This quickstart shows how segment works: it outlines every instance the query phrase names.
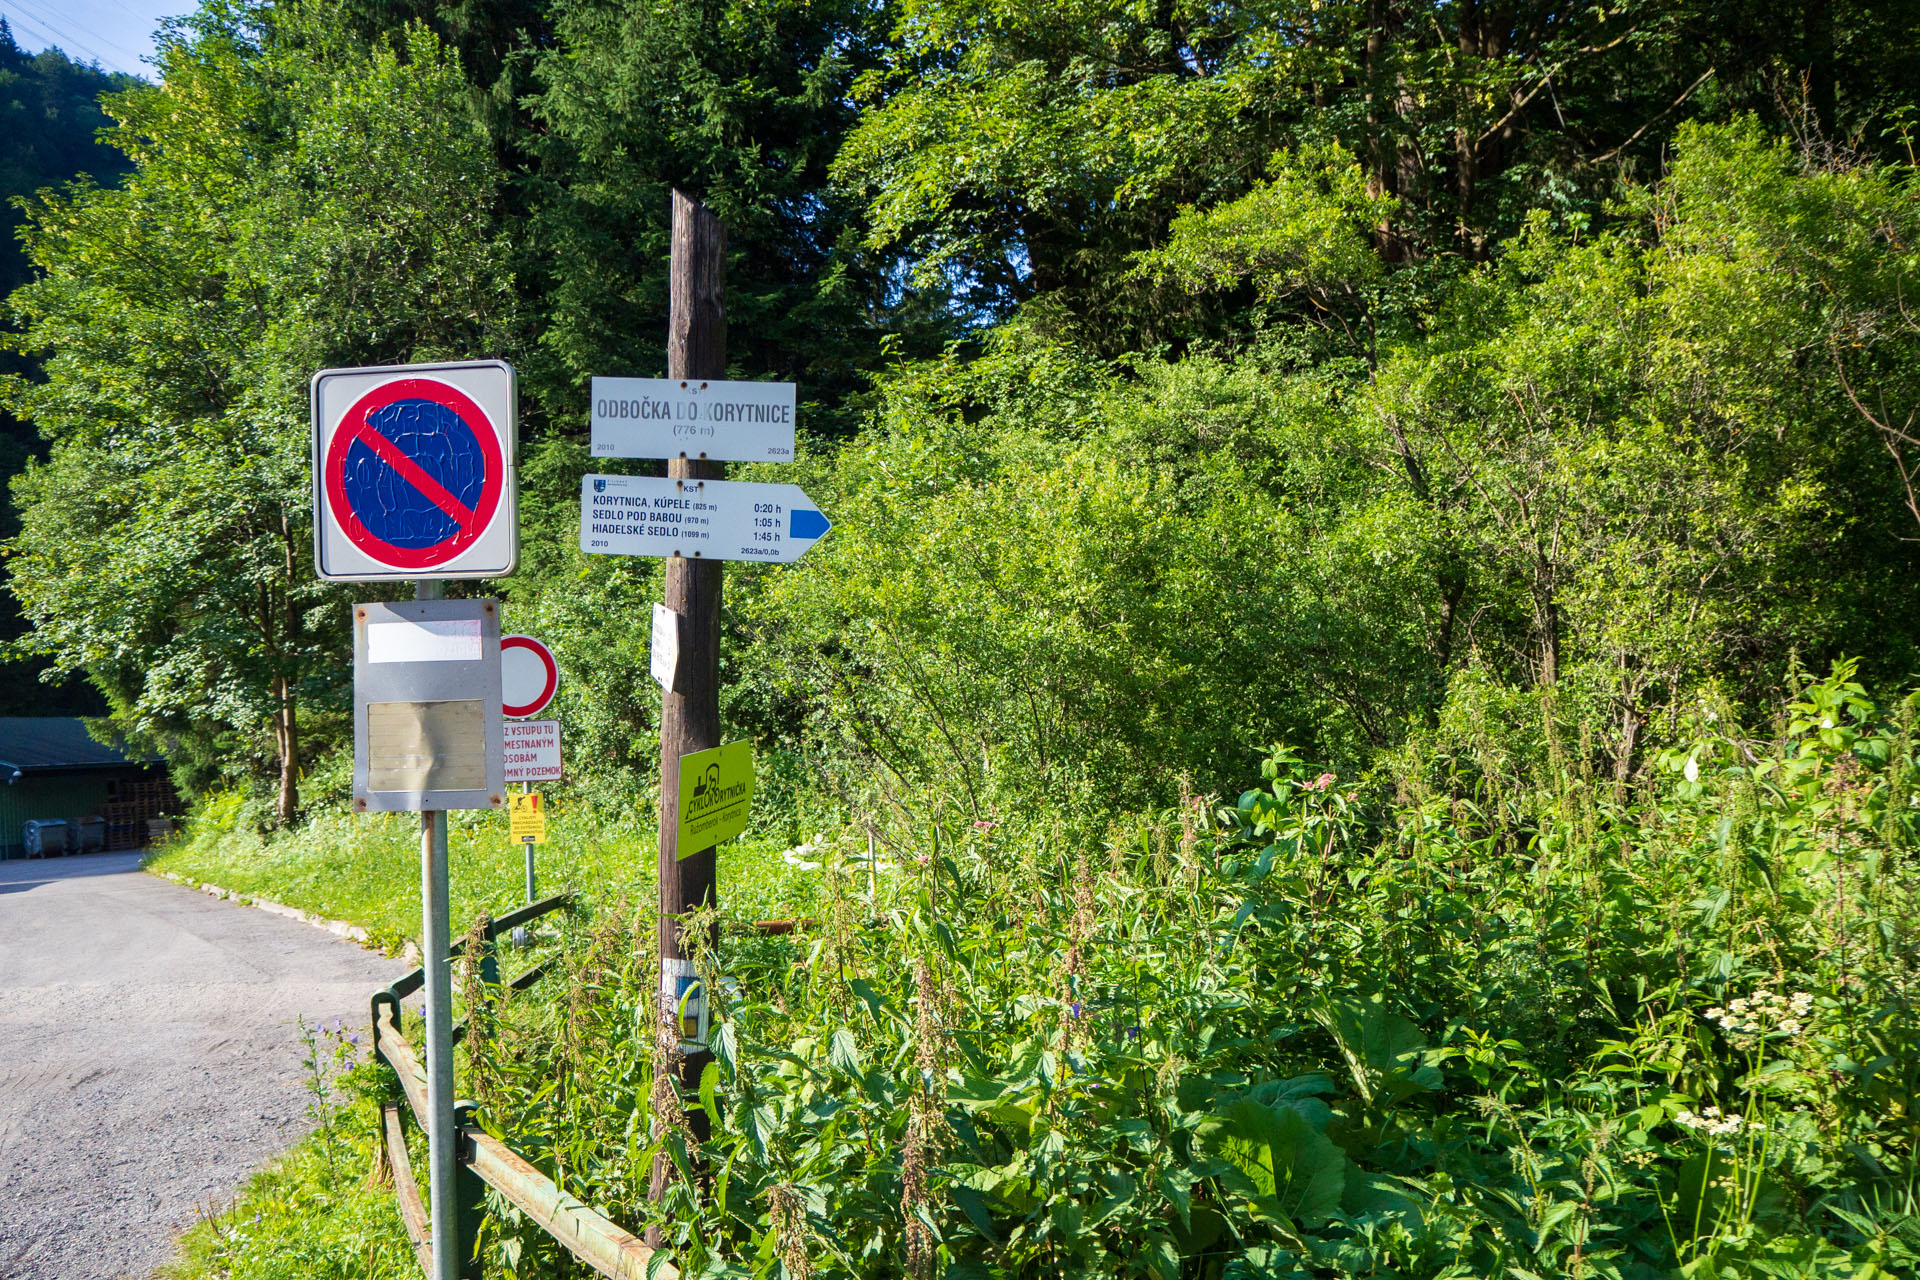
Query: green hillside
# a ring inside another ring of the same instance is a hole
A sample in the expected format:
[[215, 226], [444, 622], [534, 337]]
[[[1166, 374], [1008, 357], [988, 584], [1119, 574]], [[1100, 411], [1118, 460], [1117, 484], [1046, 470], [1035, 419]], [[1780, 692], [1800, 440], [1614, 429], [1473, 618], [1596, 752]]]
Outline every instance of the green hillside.
[[[131, 78], [75, 63], [55, 48], [33, 56], [20, 51], [4, 18], [0, 18], [0, 197], [7, 203], [0, 224], [6, 235], [0, 249], [0, 288], [10, 293], [31, 278], [34, 269], [16, 235], [26, 219], [14, 202], [46, 187], [61, 185], [85, 175], [101, 183], [112, 183], [130, 166], [127, 155], [98, 141], [95, 134], [108, 122], [98, 105], [100, 94], [127, 89]], [[45, 715], [99, 713], [106, 708], [80, 679], [49, 686], [36, 679], [48, 664], [32, 660], [0, 664], [0, 715]], [[35, 429], [0, 407], [0, 482], [12, 478], [41, 447]], [[14, 598], [0, 591], [0, 643], [17, 639], [27, 628]], [[14, 352], [0, 353], [0, 374], [33, 378], [38, 365]], [[5, 494], [0, 491], [0, 539], [18, 533], [18, 518]]]

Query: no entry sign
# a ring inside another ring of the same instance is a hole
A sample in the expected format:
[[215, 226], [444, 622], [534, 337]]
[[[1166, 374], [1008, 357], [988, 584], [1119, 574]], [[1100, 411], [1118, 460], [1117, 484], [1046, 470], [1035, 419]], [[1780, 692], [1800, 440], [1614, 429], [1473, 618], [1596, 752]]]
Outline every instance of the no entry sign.
[[312, 381], [317, 565], [321, 578], [344, 580], [493, 577], [512, 573], [518, 553], [513, 479], [516, 391], [514, 370], [499, 361], [322, 371]]
[[501, 639], [503, 710], [507, 718], [525, 718], [535, 716], [549, 704], [556, 693], [559, 679], [557, 663], [550, 649], [535, 638], [522, 635], [509, 635]]

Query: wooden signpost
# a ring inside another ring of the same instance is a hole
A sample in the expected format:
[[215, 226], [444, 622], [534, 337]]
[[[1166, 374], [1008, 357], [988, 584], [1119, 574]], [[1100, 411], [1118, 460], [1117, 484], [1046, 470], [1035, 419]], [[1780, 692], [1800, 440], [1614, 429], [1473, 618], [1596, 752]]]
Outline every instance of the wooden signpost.
[[[659, 980], [656, 1034], [671, 1040], [679, 1089], [694, 1092], [712, 1055], [707, 1043], [708, 1004], [694, 968], [687, 916], [717, 903], [715, 846], [744, 827], [752, 793], [751, 750], [743, 743], [721, 750], [718, 656], [725, 560], [791, 563], [830, 529], [827, 519], [794, 486], [727, 484], [724, 459], [791, 460], [796, 389], [786, 384], [726, 382], [725, 227], [711, 212], [676, 189], [671, 199], [670, 307], [666, 380], [595, 378], [592, 426], [595, 457], [666, 457], [667, 477], [589, 476], [582, 483], [580, 547], [589, 554], [658, 556], [665, 559], [663, 601], [653, 612], [652, 676], [662, 685], [658, 803]], [[663, 1154], [652, 1168], [651, 1196], [663, 1199], [671, 1165]], [[709, 1137], [705, 1110], [686, 1110], [694, 1139]]]
[[[663, 976], [683, 973], [692, 949], [683, 933], [683, 917], [702, 906], [717, 904], [716, 857], [713, 847], [683, 855], [678, 845], [680, 757], [721, 746], [718, 657], [724, 563], [675, 555], [665, 561], [664, 604], [680, 617], [681, 644], [674, 687], [663, 691], [660, 739], [658, 878], [659, 894], [659, 954]], [[727, 332], [724, 298], [726, 228], [712, 212], [677, 190], [673, 191], [667, 363], [669, 379], [718, 380], [725, 377]], [[723, 480], [726, 464], [683, 455], [668, 460], [669, 479]], [[712, 1054], [702, 1043], [678, 1058], [678, 1079], [682, 1090], [694, 1090]], [[656, 1160], [650, 1189], [655, 1200], [664, 1196], [668, 1165]], [[696, 1139], [709, 1137], [706, 1113], [696, 1106], [688, 1115]]]
[[[665, 559], [663, 602], [653, 610], [651, 671], [662, 687], [658, 803], [659, 977], [656, 1033], [674, 1046], [678, 1088], [693, 1092], [712, 1056], [707, 1044], [708, 1004], [694, 967], [687, 916], [717, 903], [715, 846], [745, 827], [752, 794], [752, 749], [742, 742], [721, 750], [718, 657], [725, 560], [790, 564], [830, 530], [830, 523], [794, 485], [726, 483], [724, 459], [783, 461], [793, 458], [796, 389], [788, 384], [726, 382], [725, 227], [711, 212], [676, 189], [671, 198], [672, 219], [667, 379], [595, 378], [591, 418], [594, 456], [666, 458], [667, 477], [586, 476], [582, 488], [580, 548], [590, 554], [655, 556]], [[671, 1165], [663, 1154], [652, 1168], [651, 1196], [662, 1199]], [[693, 1106], [686, 1117], [696, 1141], [709, 1137], [706, 1111]]]

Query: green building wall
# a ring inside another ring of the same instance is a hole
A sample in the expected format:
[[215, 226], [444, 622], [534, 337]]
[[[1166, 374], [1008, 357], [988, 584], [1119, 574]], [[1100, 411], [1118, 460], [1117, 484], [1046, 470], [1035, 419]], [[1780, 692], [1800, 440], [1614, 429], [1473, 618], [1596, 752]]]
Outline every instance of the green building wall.
[[10, 785], [0, 781], [0, 859], [24, 857], [23, 824], [30, 820], [73, 819], [101, 813], [109, 800], [109, 784], [124, 776], [126, 770], [103, 770], [87, 772], [28, 774]]

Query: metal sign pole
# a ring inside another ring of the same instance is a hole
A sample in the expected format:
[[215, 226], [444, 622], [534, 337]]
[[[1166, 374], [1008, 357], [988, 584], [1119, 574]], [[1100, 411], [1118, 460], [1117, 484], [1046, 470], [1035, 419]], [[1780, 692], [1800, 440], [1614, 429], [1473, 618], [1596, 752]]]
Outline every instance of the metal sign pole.
[[[427, 1127], [432, 1258], [432, 1280], [460, 1280], [462, 1269], [458, 1246], [454, 1101], [454, 1078], [451, 1010], [449, 869], [447, 816], [444, 810], [421, 811], [422, 959], [425, 1001], [428, 1112]], [[416, 585], [415, 600], [441, 599], [441, 582], [421, 579]]]
[[[531, 905], [537, 900], [536, 893], [535, 842], [529, 837], [522, 841], [525, 861], [525, 895], [527, 904]], [[531, 792], [531, 783], [522, 783], [519, 788], [522, 796]]]

